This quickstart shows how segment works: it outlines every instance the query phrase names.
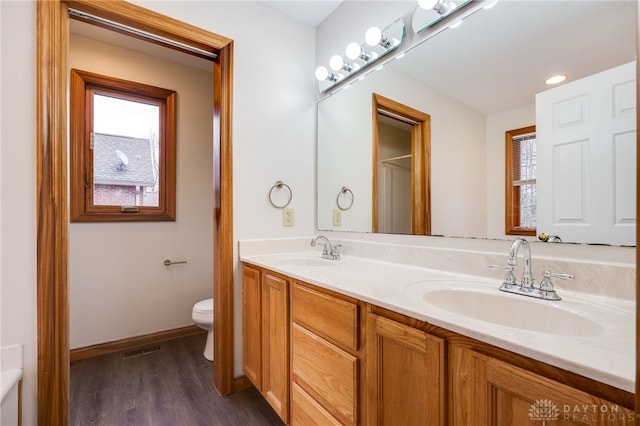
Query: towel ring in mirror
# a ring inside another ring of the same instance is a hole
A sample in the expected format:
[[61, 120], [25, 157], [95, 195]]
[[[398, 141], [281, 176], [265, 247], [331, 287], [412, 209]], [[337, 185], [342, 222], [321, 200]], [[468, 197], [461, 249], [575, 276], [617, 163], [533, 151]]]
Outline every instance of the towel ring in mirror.
[[[336, 203], [338, 208], [343, 211], [348, 210], [351, 208], [354, 202], [354, 195], [352, 191], [348, 188], [343, 186], [338, 194], [336, 198]], [[341, 204], [341, 196], [346, 194], [349, 193], [350, 195], [350, 201], [346, 207]]]
[[[290, 187], [286, 184], [281, 181], [277, 181], [271, 188], [268, 195], [269, 202], [270, 202], [272, 206], [282, 209], [288, 206], [290, 203], [292, 199], [292, 191]], [[274, 189], [281, 189], [285, 186], [289, 193], [289, 195], [287, 201], [282, 205], [277, 205], [273, 200], [273, 193]]]

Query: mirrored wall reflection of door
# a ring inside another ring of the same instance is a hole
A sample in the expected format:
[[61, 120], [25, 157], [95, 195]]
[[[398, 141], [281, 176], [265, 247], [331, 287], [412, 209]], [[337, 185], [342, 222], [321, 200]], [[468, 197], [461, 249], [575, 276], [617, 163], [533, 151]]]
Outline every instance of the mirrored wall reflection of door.
[[373, 232], [424, 235], [431, 235], [430, 190], [430, 142], [431, 136], [430, 115], [374, 93], [373, 98], [373, 148], [373, 195], [372, 218]]

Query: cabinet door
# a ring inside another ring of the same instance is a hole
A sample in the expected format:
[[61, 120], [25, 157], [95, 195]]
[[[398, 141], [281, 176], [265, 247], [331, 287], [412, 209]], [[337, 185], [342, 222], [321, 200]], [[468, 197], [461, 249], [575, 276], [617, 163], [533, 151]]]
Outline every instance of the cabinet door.
[[289, 346], [288, 283], [284, 279], [265, 273], [262, 279], [262, 328], [263, 332], [262, 339], [263, 356], [262, 369], [262, 392], [268, 402], [285, 422], [288, 422], [289, 378]]
[[476, 398], [475, 409], [475, 425], [517, 425], [550, 423], [568, 425], [616, 425], [632, 423], [635, 419], [634, 414], [629, 410], [607, 401], [571, 387], [511, 365], [479, 354], [475, 354], [475, 394]]
[[260, 271], [245, 265], [243, 267], [242, 290], [243, 345], [243, 366], [246, 377], [255, 385], [258, 390], [262, 390], [262, 331], [262, 308], [261, 304], [262, 296]]
[[444, 340], [411, 327], [374, 314], [369, 314], [367, 318], [367, 355], [366, 359], [367, 377], [367, 424], [376, 425], [444, 425], [446, 421], [445, 374]]

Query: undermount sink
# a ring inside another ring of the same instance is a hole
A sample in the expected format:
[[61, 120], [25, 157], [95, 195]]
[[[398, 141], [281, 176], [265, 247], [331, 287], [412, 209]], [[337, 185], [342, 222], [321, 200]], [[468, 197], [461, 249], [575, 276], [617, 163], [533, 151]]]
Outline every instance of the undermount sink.
[[501, 293], [496, 287], [495, 292], [470, 288], [450, 288], [423, 291], [422, 298], [427, 304], [446, 311], [472, 319], [509, 327], [549, 334], [583, 337], [601, 335], [605, 331], [598, 322], [573, 310], [562, 307], [560, 302], [543, 301], [522, 296]]

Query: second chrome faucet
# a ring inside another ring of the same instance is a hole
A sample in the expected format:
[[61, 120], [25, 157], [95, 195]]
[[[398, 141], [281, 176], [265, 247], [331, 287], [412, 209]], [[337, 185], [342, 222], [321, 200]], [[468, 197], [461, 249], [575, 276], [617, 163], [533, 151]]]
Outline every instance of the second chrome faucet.
[[[543, 279], [540, 285], [536, 287], [531, 270], [531, 249], [528, 241], [523, 238], [516, 238], [513, 242], [510, 248], [508, 257], [506, 262], [508, 266], [490, 265], [490, 267], [498, 269], [506, 269], [507, 271], [500, 289], [502, 291], [547, 300], [559, 300], [561, 299], [556, 292], [550, 278], [554, 277], [567, 280], [574, 279], [574, 276], [569, 274], [554, 274], [547, 270], [543, 271]], [[518, 283], [513, 273], [514, 268], [517, 264], [517, 255], [522, 246], [524, 262], [524, 268], [521, 282]]]
[[338, 244], [332, 244], [326, 236], [320, 235], [315, 235], [311, 241], [311, 246], [316, 246], [317, 241], [320, 240], [322, 241], [324, 246], [322, 254], [322, 258], [333, 260], [340, 260], [340, 254], [339, 250], [341, 246]]

